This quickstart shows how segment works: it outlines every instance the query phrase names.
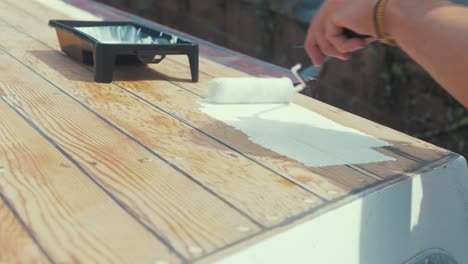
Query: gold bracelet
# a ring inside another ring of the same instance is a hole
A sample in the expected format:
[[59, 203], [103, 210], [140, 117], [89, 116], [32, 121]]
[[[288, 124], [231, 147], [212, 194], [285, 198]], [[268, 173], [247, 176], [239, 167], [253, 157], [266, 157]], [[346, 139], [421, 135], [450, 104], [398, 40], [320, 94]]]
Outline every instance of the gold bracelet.
[[378, 37], [382, 43], [392, 46], [398, 46], [398, 44], [393, 40], [389, 39], [387, 34], [385, 33], [384, 22], [384, 14], [385, 6], [387, 2], [387, 0], [378, 0], [375, 7], [374, 14], [374, 18], [375, 26]]

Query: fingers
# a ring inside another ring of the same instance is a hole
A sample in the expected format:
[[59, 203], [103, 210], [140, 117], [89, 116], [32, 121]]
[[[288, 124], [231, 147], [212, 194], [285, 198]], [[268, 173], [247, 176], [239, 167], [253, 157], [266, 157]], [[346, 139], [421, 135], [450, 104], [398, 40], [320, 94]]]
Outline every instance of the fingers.
[[350, 57], [350, 53], [363, 48], [368, 44], [375, 40], [369, 39], [348, 38], [343, 33], [343, 28], [332, 22], [329, 12], [324, 5], [312, 21], [308, 31], [305, 43], [305, 48], [314, 65], [318, 66], [322, 64], [326, 56], [335, 57], [341, 59], [346, 60]]
[[319, 66], [324, 62], [325, 56], [321, 49], [320, 48], [316, 37], [317, 27], [318, 23], [316, 18], [311, 23], [307, 33], [306, 40], [304, 46], [307, 53], [314, 65]]
[[309, 56], [313, 60], [314, 65], [318, 66], [322, 64], [326, 56], [334, 57], [339, 59], [346, 60], [350, 57], [349, 53], [345, 50], [340, 50], [331, 42], [328, 39], [324, 33], [319, 33], [313, 32], [306, 38], [305, 48]]
[[322, 64], [326, 56], [329, 56], [345, 60], [349, 59], [350, 53], [363, 48], [368, 44], [374, 41], [373, 39], [368, 39], [348, 38], [343, 35], [343, 29], [330, 23], [326, 27], [324, 31], [321, 31], [312, 26], [309, 31], [306, 39], [305, 48], [314, 65], [318, 66]]
[[324, 61], [326, 56], [323, 53], [317, 44], [312, 40], [308, 40], [307, 42], [306, 40], [305, 48], [308, 55], [311, 59], [313, 63], [315, 66], [319, 66], [323, 64]]
[[317, 42], [319, 46], [323, 53], [329, 56], [345, 60], [349, 58], [349, 56], [346, 51], [341, 51], [336, 48], [329, 40], [327, 37], [327, 33], [319, 32], [320, 33], [316, 35]]
[[314, 65], [319, 66], [323, 63], [326, 56], [336, 57], [345, 60], [349, 59], [349, 54], [345, 52], [341, 52], [332, 45], [322, 33], [318, 34], [312, 31], [312, 33], [307, 37], [306, 41], [305, 48], [309, 56], [313, 60]]
[[354, 38], [350, 38], [346, 37], [343, 33], [343, 28], [336, 25], [330, 22], [326, 26], [325, 36], [328, 41], [335, 49], [344, 54], [356, 51], [363, 48], [367, 45], [367, 41], [363, 39]]

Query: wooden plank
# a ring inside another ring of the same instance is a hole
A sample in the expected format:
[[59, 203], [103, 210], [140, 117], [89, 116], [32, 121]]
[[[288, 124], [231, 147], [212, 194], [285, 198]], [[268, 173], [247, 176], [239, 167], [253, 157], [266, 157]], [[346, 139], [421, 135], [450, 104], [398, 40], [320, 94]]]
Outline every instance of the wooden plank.
[[[375, 179], [371, 178], [345, 166], [338, 166], [334, 168], [319, 169], [307, 167], [298, 162], [251, 143], [246, 135], [198, 111], [192, 111], [198, 108], [196, 101], [201, 98], [192, 93], [206, 94], [205, 84], [212, 78], [204, 73], [202, 80], [197, 84], [178, 79], [176, 75], [185, 76], [190, 76], [189, 68], [166, 58], [161, 64], [151, 67], [173, 83], [168, 82], [164, 79], [158, 78], [154, 71], [142, 67], [136, 68], [134, 66], [117, 68], [114, 75], [114, 79], [131, 80], [138, 79], [138, 82], [122, 81], [118, 83], [135, 93], [152, 102], [176, 116], [185, 120], [204, 132], [232, 146], [249, 157], [262, 163], [310, 190], [327, 199], [333, 199], [351, 192], [354, 188], [358, 188], [375, 183]], [[56, 43], [56, 37], [49, 34], [36, 36], [46, 43]], [[34, 30], [35, 23], [24, 21], [22, 22], [31, 26], [24, 28], [31, 34], [39, 30]], [[170, 56], [177, 60], [181, 58], [175, 56]], [[177, 87], [179, 85], [189, 91]], [[201, 63], [202, 72], [204, 63]], [[45, 10], [41, 14], [49, 12]], [[47, 63], [51, 65], [55, 63]]]
[[[3, 90], [31, 117], [32, 121], [75, 158], [85, 170], [90, 172], [101, 183], [113, 193], [153, 230], [159, 233], [187, 258], [195, 258], [229, 244], [259, 231], [259, 227], [242, 214], [223, 202], [214, 194], [207, 191], [147, 150], [137, 144], [121, 133], [111, 127], [45, 81], [34, 74], [6, 55], [1, 54], [3, 65], [10, 65], [3, 72], [2, 78], [5, 82], [22, 84], [14, 87], [7, 86]], [[21, 80], [21, 76], [28, 76], [28, 80]]]
[[[47, 257], [43, 254], [39, 248], [11, 211], [6, 205], [3, 200], [0, 199], [0, 263], [49, 263]], [[4, 175], [0, 172], [0, 176]]]
[[[42, 46], [37, 43], [17, 33], [3, 45], [8, 45], [9, 49], [24, 62], [34, 66], [36, 70], [84, 103], [140, 141], [143, 144], [156, 151], [170, 162], [183, 170], [241, 210], [246, 213], [265, 226], [273, 226], [309, 209], [314, 208], [322, 202], [314, 195], [256, 164], [203, 134], [146, 104], [114, 85], [92, 83], [92, 74], [65, 57], [55, 52], [46, 52], [49, 60], [46, 64], [41, 60], [35, 59], [25, 55], [32, 54], [20, 49], [36, 49], [36, 55]], [[36, 91], [25, 91], [25, 97], [33, 96]], [[75, 76], [73, 81], [64, 77], [62, 69], [66, 69], [65, 76]], [[54, 65], [60, 65], [61, 70], [53, 69]], [[81, 77], [81, 81], [75, 80]]]
[[[3, 99], [0, 102], [0, 164], [4, 165], [6, 171], [0, 181], [0, 188], [3, 194], [10, 202], [25, 223], [32, 231], [47, 252], [55, 262], [97, 262], [130, 263], [136, 261], [144, 263], [152, 263], [159, 259], [166, 259], [171, 261], [178, 262], [174, 255], [158, 240], [118, 205], [55, 148], [13, 111]], [[21, 86], [21, 82], [6, 82], [7, 71], [3, 62], [0, 73], [0, 85], [4, 88], [13, 84]], [[3, 55], [0, 61], [5, 62]]]

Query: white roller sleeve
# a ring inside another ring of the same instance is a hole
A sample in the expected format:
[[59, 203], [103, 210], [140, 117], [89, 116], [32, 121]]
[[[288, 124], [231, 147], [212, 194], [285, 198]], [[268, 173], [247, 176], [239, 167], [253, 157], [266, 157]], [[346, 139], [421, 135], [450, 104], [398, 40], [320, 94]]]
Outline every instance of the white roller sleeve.
[[212, 103], [227, 104], [247, 104], [276, 103], [290, 103], [295, 92], [296, 91], [292, 81], [288, 78], [284, 77], [282, 78], [218, 78], [214, 79], [208, 84], [209, 92], [208, 101]]

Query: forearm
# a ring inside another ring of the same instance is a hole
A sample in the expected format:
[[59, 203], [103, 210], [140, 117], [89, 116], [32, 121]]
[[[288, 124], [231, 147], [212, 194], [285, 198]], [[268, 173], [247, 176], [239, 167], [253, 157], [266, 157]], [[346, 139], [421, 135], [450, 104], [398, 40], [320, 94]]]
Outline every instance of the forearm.
[[389, 21], [388, 28], [388, 32], [411, 57], [425, 68], [444, 88], [468, 108], [468, 8], [453, 4], [447, 1], [439, 1], [423, 0], [419, 1], [397, 0], [389, 0], [386, 15], [386, 21]]

